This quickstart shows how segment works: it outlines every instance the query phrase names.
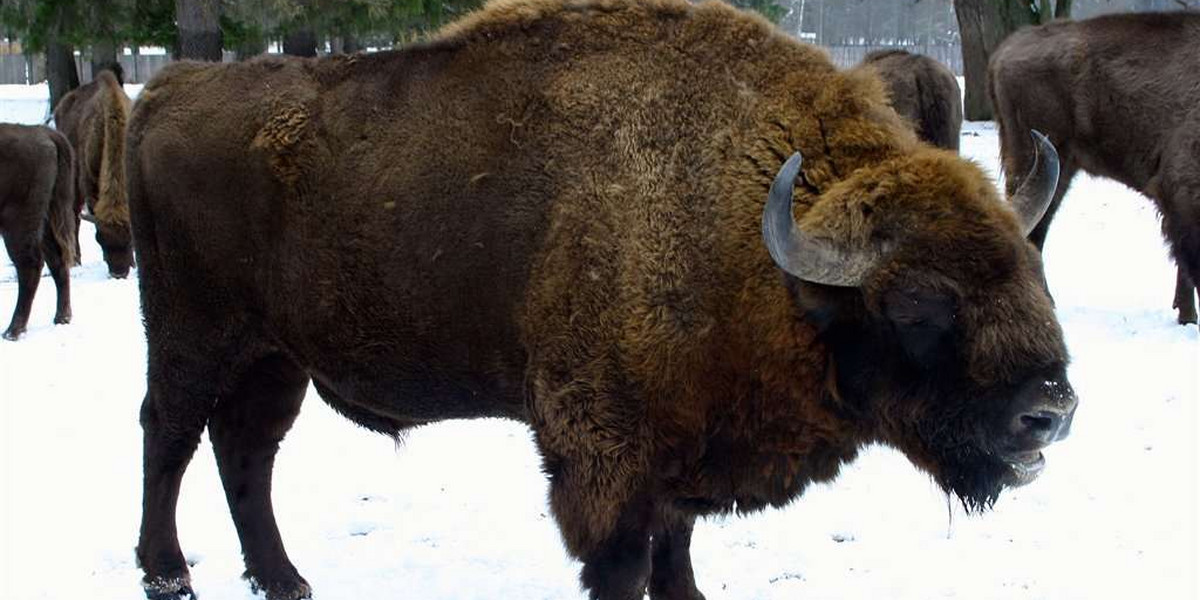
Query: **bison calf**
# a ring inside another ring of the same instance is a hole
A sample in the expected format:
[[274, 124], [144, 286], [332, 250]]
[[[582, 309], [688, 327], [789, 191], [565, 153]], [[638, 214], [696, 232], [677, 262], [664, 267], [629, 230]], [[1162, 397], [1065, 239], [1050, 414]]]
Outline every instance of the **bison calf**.
[[813, 482], [828, 480], [867, 443], [884, 442], [897, 447], [973, 510], [991, 506], [1003, 488], [1031, 482], [1045, 466], [1041, 449], [1066, 435], [1077, 402], [1066, 377], [1067, 352], [1027, 229], [1042, 213], [1058, 173], [1049, 144], [1010, 208], [980, 169], [956, 155], [921, 143], [891, 108], [875, 76], [837, 70], [821, 50], [796, 42], [761, 19], [714, 1], [696, 6], [682, 0], [511, 0], [494, 3], [448, 28], [431, 43], [371, 55], [317, 59], [263, 58], [240, 64], [173, 64], [147, 85], [134, 108], [129, 135], [130, 202], [148, 347], [142, 527], [137, 552], [151, 598], [191, 597], [188, 570], [176, 536], [175, 511], [183, 471], [207, 425], [251, 583], [273, 600], [307, 597], [310, 588], [285, 553], [270, 503], [271, 464], [311, 381], [322, 399], [358, 424], [389, 435], [442, 419], [505, 416], [530, 424], [550, 482], [550, 504], [569, 552], [583, 562], [581, 581], [595, 600], [702, 599], [693, 578], [689, 544], [697, 516], [785, 505]]
[[1055, 213], [1078, 170], [1116, 180], [1152, 198], [1162, 217], [1162, 230], [1178, 268], [1174, 303], [1180, 324], [1197, 322], [1194, 296], [1195, 282], [1200, 281], [1200, 26], [1200, 14], [1190, 13], [1108, 15], [1078, 22], [1063, 21], [1020, 30], [1004, 41], [989, 60], [989, 88], [1000, 133], [1003, 166], [1012, 191], [1021, 175], [1032, 163], [1034, 148], [1024, 133], [1031, 128], [1045, 132], [1060, 151], [1063, 173], [1045, 217], [1033, 231], [1030, 239], [1041, 250]]
[[72, 152], [67, 141], [60, 133], [46, 127], [0, 124], [0, 229], [8, 254], [16, 269], [18, 289], [17, 302], [10, 324], [1, 337], [15, 341], [26, 329], [34, 296], [40, 281], [43, 266], [48, 263], [57, 291], [57, 305], [54, 322], [63, 325], [71, 320], [69, 269], [75, 258], [74, 176]]

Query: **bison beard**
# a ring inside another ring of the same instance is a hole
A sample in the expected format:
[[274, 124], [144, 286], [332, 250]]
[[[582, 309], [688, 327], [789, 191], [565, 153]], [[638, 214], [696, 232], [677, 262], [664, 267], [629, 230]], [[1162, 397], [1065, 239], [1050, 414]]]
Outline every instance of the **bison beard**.
[[147, 389], [141, 413], [144, 436], [143, 512], [137, 554], [151, 598], [184, 598], [193, 593], [174, 525], [179, 483], [207, 426], [250, 580], [272, 600], [294, 600], [311, 592], [283, 548], [269, 497], [273, 459], [311, 381], [322, 399], [353, 421], [386, 435], [442, 419], [501, 416], [530, 424], [550, 482], [550, 506], [592, 599], [698, 599], [689, 551], [693, 522], [699, 515], [785, 505], [813, 482], [828, 480], [867, 443], [892, 444], [974, 508], [989, 505], [1002, 485], [1024, 482], [1014, 467], [1065, 434], [1076, 401], [1065, 377], [1067, 355], [1034, 248], [1023, 239], [1029, 215], [1042, 211], [1057, 167], [1052, 151], [1043, 152], [1011, 209], [981, 170], [953, 153], [923, 145], [887, 103], [877, 77], [835, 69], [824, 53], [781, 34], [765, 21], [717, 2], [695, 5], [679, 0], [501, 0], [447, 28], [434, 42], [391, 52], [312, 60], [268, 58], [226, 65], [172, 64], [145, 86], [130, 119], [126, 173], [148, 350]]

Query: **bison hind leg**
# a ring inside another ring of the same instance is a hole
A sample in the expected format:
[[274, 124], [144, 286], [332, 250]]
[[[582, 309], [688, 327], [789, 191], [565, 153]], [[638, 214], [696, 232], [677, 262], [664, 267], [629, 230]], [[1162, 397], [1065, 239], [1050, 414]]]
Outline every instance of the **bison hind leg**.
[[1179, 266], [1177, 272], [1177, 280], [1174, 301], [1172, 307], [1178, 310], [1177, 322], [1182, 325], [1197, 323], [1196, 292], [1196, 286], [1186, 272], [1183, 266]]
[[219, 399], [209, 422], [209, 430], [229, 508], [241, 543], [246, 567], [245, 577], [255, 592], [264, 592], [268, 600], [297, 600], [311, 597], [310, 587], [290, 561], [284, 548], [276, 522], [270, 495], [274, 460], [280, 443], [298, 415], [309, 380], [307, 373], [287, 357], [276, 354], [258, 360], [239, 380], [233, 391]]
[[25, 332], [32, 306], [32, 302], [39, 284], [41, 271], [44, 263], [42, 255], [37, 243], [18, 238], [18, 234], [10, 233], [4, 237], [8, 253], [17, 271], [18, 292], [16, 305], [9, 325], [2, 335], [5, 340], [15, 341]]

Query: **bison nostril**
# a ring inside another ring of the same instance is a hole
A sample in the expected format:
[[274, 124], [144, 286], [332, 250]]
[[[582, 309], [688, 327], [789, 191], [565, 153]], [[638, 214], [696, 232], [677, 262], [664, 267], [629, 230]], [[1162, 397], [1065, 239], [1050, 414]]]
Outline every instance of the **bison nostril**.
[[1026, 437], [1044, 443], [1049, 443], [1057, 440], [1064, 421], [1064, 416], [1054, 411], [1040, 410], [1020, 414], [1015, 421], [1013, 433], [1020, 437]]
[[1025, 429], [1035, 431], [1052, 431], [1055, 427], [1055, 423], [1059, 420], [1059, 416], [1043, 411], [1035, 414], [1027, 414], [1021, 415], [1020, 420]]

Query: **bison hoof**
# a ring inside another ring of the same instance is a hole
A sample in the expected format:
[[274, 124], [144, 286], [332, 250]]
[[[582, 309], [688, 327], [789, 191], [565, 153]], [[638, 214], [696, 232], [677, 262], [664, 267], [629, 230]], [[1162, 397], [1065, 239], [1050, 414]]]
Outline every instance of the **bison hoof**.
[[253, 593], [264, 595], [267, 600], [300, 600], [311, 599], [312, 595], [311, 589], [307, 582], [297, 576], [297, 580], [287, 581], [279, 581], [264, 584], [257, 578], [246, 575], [245, 577], [249, 582]]
[[71, 321], [71, 314], [66, 314], [68, 315], [56, 316], [53, 322], [56, 324], [69, 324]]
[[22, 329], [18, 330], [10, 329], [0, 335], [4, 339], [10, 341], [14, 341], [18, 340], [21, 335], [25, 331]]
[[186, 576], [168, 579], [158, 579], [153, 582], [147, 582], [143, 584], [145, 591], [148, 600], [197, 600], [197, 596], [190, 586], [190, 581]]

